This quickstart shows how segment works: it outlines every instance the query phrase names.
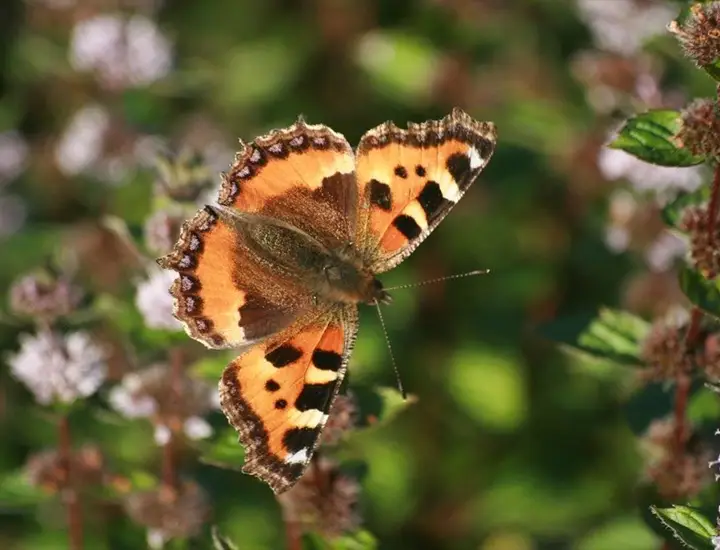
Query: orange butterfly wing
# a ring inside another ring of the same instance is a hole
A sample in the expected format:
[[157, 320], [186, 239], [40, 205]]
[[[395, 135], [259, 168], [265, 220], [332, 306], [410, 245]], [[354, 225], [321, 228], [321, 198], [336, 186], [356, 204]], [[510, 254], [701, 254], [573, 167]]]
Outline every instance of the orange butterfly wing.
[[218, 200], [220, 205], [231, 207], [246, 213], [259, 213], [290, 224], [315, 238], [329, 249], [347, 244], [354, 235], [357, 203], [357, 188], [354, 176], [354, 154], [345, 137], [322, 125], [309, 125], [300, 119], [291, 126], [257, 138], [238, 153], [230, 170], [223, 178]]
[[495, 127], [492, 123], [476, 121], [458, 108], [447, 117], [418, 124], [410, 123], [406, 131], [388, 122], [369, 131], [362, 137], [356, 153], [356, 176], [361, 196], [357, 223], [358, 247], [373, 272], [380, 273], [391, 269], [411, 253], [440, 222], [474, 181], [492, 156], [496, 141]]
[[246, 452], [244, 471], [262, 479], [277, 493], [287, 490], [302, 476], [318, 443], [320, 433], [327, 420], [329, 411], [345, 374], [347, 362], [357, 333], [357, 311], [355, 306], [349, 306], [342, 310], [299, 322], [280, 334], [258, 345], [241, 355], [228, 365], [219, 384], [221, 405], [230, 422], [238, 431]]
[[157, 261], [161, 267], [177, 271], [178, 276], [170, 290], [174, 298], [174, 314], [182, 323], [190, 336], [211, 348], [224, 348], [245, 346], [286, 328], [302, 310], [312, 307], [312, 297], [295, 291], [286, 282], [273, 276], [246, 245], [242, 236], [215, 208], [206, 207], [196, 213], [193, 218], [183, 224], [180, 236], [172, 252]]

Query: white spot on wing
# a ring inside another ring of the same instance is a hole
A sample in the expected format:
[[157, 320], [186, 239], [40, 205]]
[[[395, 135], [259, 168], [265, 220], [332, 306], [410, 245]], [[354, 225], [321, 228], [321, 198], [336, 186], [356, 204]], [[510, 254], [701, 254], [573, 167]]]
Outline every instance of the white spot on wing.
[[461, 196], [461, 193], [459, 188], [455, 182], [451, 181], [446, 187], [445, 189], [441, 189], [444, 198], [450, 201], [457, 203]]
[[308, 452], [307, 448], [302, 448], [301, 450], [289, 455], [285, 457], [285, 462], [290, 464], [303, 463], [307, 462], [308, 458]]
[[471, 170], [475, 170], [483, 166], [484, 162], [480, 155], [475, 147], [470, 147], [468, 154], [470, 165]]
[[302, 427], [314, 428], [324, 424], [327, 420], [327, 415], [317, 409], [310, 409], [300, 413], [293, 417], [291, 421], [295, 427], [303, 428]]

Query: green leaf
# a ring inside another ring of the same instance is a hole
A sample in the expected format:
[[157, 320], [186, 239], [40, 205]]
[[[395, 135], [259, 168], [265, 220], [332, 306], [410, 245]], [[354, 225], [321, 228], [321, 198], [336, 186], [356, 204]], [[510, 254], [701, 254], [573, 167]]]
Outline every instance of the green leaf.
[[314, 533], [306, 534], [303, 538], [303, 550], [376, 550], [378, 546], [377, 540], [372, 534], [365, 530], [361, 530], [354, 533], [345, 535], [334, 539], [327, 539], [318, 534]]
[[228, 428], [218, 432], [218, 435], [204, 445], [200, 459], [203, 462], [217, 467], [239, 471], [242, 467], [244, 460], [244, 451], [243, 447], [239, 442], [237, 433], [233, 428]]
[[548, 324], [540, 328], [540, 334], [549, 339], [558, 343], [565, 349], [569, 351], [598, 358], [608, 359], [620, 364], [638, 366], [644, 364], [640, 357], [640, 346], [650, 327], [649, 323], [630, 313], [622, 311], [603, 308], [597, 317], [589, 321], [580, 319], [562, 319]]
[[95, 494], [99, 498], [114, 499], [119, 500], [123, 499], [130, 493], [143, 492], [152, 490], [158, 487], [159, 481], [156, 476], [146, 471], [140, 470], [135, 470], [127, 476], [117, 476], [109, 483], [104, 484]]
[[53, 493], [42, 489], [42, 488], [31, 485], [26, 475], [23, 471], [17, 471], [7, 475], [0, 480], [0, 509], [14, 509], [34, 506], [50, 498]]
[[695, 550], [713, 550], [714, 546], [711, 539], [716, 535], [714, 525], [697, 511], [691, 508], [683, 506], [674, 506], [671, 508], [661, 509], [651, 505], [650, 510], [661, 523], [672, 532], [674, 538], [678, 539], [686, 546]]
[[717, 280], [708, 280], [702, 274], [686, 265], [684, 265], [679, 270], [678, 274], [680, 287], [688, 299], [695, 305], [710, 315], [716, 318], [720, 318], [720, 291]]
[[156, 488], [158, 484], [158, 480], [156, 476], [146, 471], [140, 470], [136, 470], [129, 476], [128, 481], [129, 481], [133, 491], [148, 491]]
[[385, 424], [391, 420], [404, 409], [408, 406], [416, 402], [417, 398], [409, 394], [405, 400], [398, 390], [392, 387], [383, 387], [351, 386], [350, 391], [356, 398], [359, 404], [360, 414], [360, 418], [358, 424], [361, 427], [374, 427]]
[[669, 226], [677, 229], [685, 210], [689, 207], [694, 206], [698, 206], [704, 204], [709, 200], [711, 189], [709, 185], [704, 185], [694, 191], [690, 192], [681, 192], [663, 208], [662, 213], [663, 221]]
[[[212, 354], [204, 357], [193, 364], [189, 369], [193, 376], [199, 379], [206, 380], [213, 385], [217, 384], [222, 375], [225, 368], [232, 359], [228, 355], [217, 351]], [[234, 356], [238, 354], [236, 352]]]
[[715, 424], [718, 417], [720, 417], [720, 400], [714, 392], [703, 389], [694, 393], [690, 398], [687, 409], [687, 413], [688, 419], [692, 421], [693, 425], [697, 427], [703, 424]]
[[674, 138], [681, 126], [680, 112], [672, 110], [652, 110], [628, 119], [615, 140], [608, 147], [622, 150], [644, 161], [655, 164], [665, 166], [683, 167], [695, 165], [704, 162], [704, 157], [692, 155], [687, 149], [678, 146]]
[[404, 103], [423, 103], [428, 99], [432, 90], [432, 82], [436, 75], [440, 56], [433, 43], [421, 35], [398, 32], [377, 32], [366, 34], [357, 50], [357, 60], [359, 67], [366, 72], [373, 87], [380, 93], [396, 101]]
[[720, 82], [720, 60], [717, 60], [712, 63], [705, 65], [702, 67], [710, 77], [711, 76], [715, 81]]

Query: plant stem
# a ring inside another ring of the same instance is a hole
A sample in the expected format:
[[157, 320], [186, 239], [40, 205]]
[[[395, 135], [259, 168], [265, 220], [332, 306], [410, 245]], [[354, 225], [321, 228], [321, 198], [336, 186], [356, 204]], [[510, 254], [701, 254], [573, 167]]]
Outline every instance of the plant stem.
[[296, 522], [286, 519], [285, 522], [286, 532], [287, 550], [302, 550], [302, 544], [301, 531], [298, 524]]
[[58, 431], [58, 449], [60, 456], [61, 462], [65, 475], [65, 482], [62, 492], [62, 497], [65, 507], [67, 516], [69, 543], [70, 550], [83, 550], [83, 527], [81, 503], [77, 492], [74, 485], [74, 478], [72, 465], [73, 461], [71, 440], [69, 423], [66, 414], [59, 419]]
[[687, 437], [686, 420], [686, 414], [689, 392], [691, 384], [691, 380], [689, 376], [683, 375], [677, 378], [674, 400], [675, 447], [676, 456], [681, 456], [685, 449], [685, 445]]
[[[679, 374], [676, 379], [674, 402], [674, 418], [675, 432], [674, 436], [676, 456], [680, 457], [684, 450], [687, 437], [686, 420], [686, 413], [687, 405], [691, 384], [691, 377], [687, 374]], [[685, 340], [685, 348], [689, 353], [697, 346], [701, 333], [701, 322], [703, 318], [703, 312], [697, 307], [692, 307], [689, 325]]]
[[718, 214], [718, 208], [720, 201], [720, 163], [718, 163], [715, 168], [708, 209], [708, 217], [709, 221], [708, 226], [708, 237], [710, 247], [714, 247], [716, 239], [716, 226]]
[[[163, 485], [174, 492], [179, 486], [175, 461], [175, 441], [174, 426], [167, 426], [170, 434], [167, 443], [163, 446], [162, 475]], [[170, 365], [170, 390], [173, 400], [180, 400], [180, 384], [182, 383], [183, 365], [183, 360], [182, 351], [177, 348], [172, 348], [169, 353]]]

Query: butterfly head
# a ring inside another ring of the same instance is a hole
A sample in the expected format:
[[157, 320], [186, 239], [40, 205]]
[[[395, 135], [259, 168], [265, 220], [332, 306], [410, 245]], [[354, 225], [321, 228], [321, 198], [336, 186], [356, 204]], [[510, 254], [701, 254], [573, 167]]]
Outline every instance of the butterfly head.
[[370, 305], [381, 304], [390, 304], [392, 301], [392, 297], [384, 288], [382, 284], [378, 279], [373, 277], [371, 281], [369, 291], [367, 294], [366, 303]]

